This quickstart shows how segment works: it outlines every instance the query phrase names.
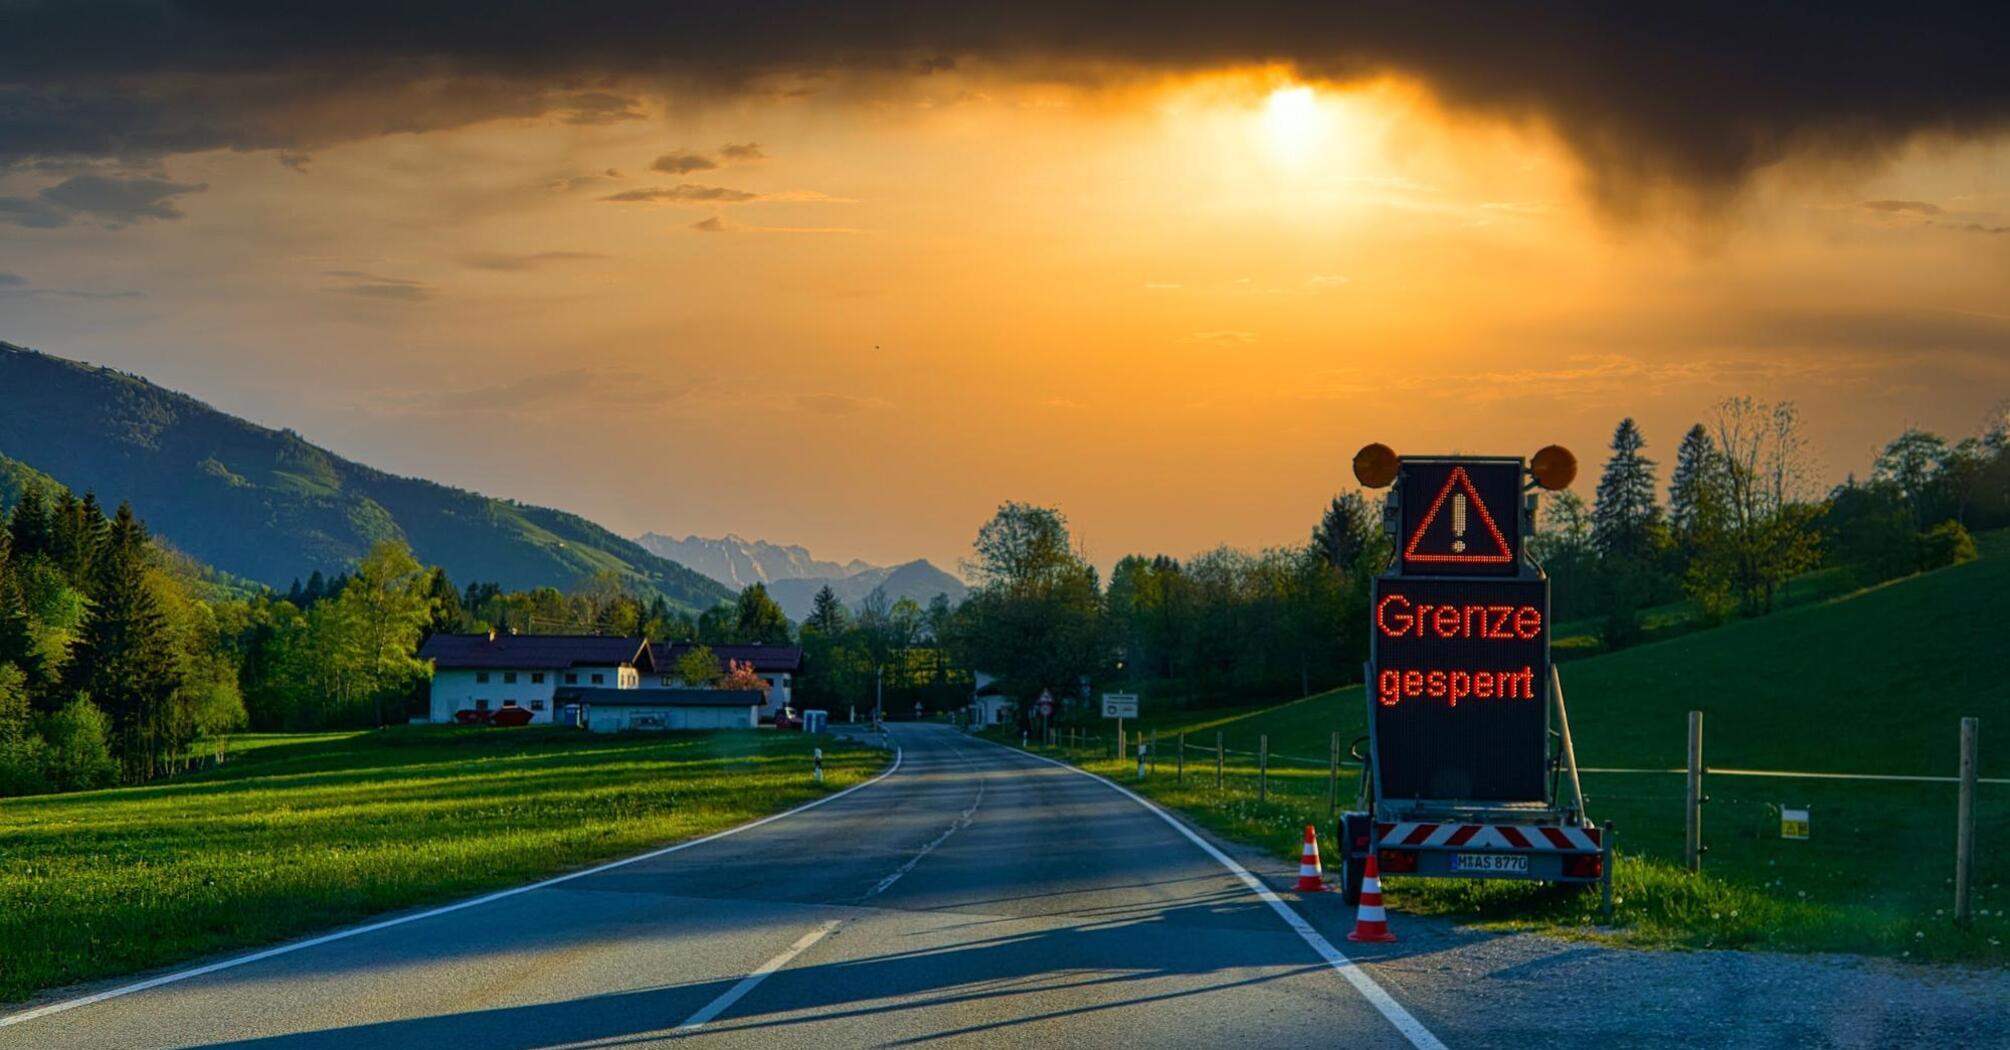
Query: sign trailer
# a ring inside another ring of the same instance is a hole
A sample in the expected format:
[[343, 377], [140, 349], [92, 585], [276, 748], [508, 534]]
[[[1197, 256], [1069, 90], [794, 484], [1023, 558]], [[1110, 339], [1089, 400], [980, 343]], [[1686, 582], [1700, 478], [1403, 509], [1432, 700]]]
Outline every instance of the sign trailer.
[[1562, 490], [1575, 478], [1575, 460], [1566, 450], [1550, 445], [1527, 463], [1517, 457], [1399, 457], [1384, 445], [1369, 445], [1355, 459], [1355, 475], [1369, 488], [1391, 486], [1383, 521], [1396, 546], [1391, 566], [1374, 582], [1370, 612], [1370, 660], [1367, 666], [1368, 750], [1358, 809], [1340, 817], [1344, 897], [1356, 904], [1367, 854], [1376, 849], [1381, 876], [1499, 878], [1602, 884], [1610, 901], [1610, 835], [1586, 818], [1560, 685], [1551, 661], [1549, 579], [1527, 553], [1525, 539], [1533, 530], [1534, 486]]

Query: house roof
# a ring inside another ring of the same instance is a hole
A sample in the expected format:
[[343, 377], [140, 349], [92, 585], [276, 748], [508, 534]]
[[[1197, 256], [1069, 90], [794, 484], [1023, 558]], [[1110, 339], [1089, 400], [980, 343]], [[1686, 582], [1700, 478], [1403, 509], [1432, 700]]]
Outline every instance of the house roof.
[[467, 634], [441, 634], [430, 636], [417, 652], [420, 659], [431, 659], [439, 669], [558, 669], [582, 666], [634, 665], [645, 674], [656, 670], [651, 649], [644, 638], [571, 635]]
[[711, 707], [750, 708], [763, 703], [764, 694], [757, 690], [682, 689], [559, 688], [554, 694], [555, 703], [582, 703], [592, 706], [631, 707]]
[[[783, 644], [750, 644], [746, 645], [718, 645], [709, 647], [723, 670], [733, 661], [749, 663], [756, 672], [801, 673], [804, 654], [800, 646]], [[679, 641], [651, 643], [656, 667], [661, 673], [668, 673], [675, 667], [675, 661], [699, 643]]]

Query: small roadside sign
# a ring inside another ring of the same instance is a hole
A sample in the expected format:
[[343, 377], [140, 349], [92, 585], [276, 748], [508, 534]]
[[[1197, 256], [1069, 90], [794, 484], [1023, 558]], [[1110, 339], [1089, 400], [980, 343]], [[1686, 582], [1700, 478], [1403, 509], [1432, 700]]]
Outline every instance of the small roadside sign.
[[1796, 809], [1783, 807], [1781, 809], [1781, 838], [1788, 840], [1808, 840], [1810, 836], [1810, 817], [1809, 810], [1805, 808]]
[[1052, 716], [1054, 709], [1054, 700], [1050, 691], [1043, 690], [1036, 703], [1036, 710], [1039, 715], [1044, 718]]
[[1138, 698], [1136, 694], [1106, 693], [1102, 697], [1102, 717], [1107, 718], [1136, 718], [1138, 710]]

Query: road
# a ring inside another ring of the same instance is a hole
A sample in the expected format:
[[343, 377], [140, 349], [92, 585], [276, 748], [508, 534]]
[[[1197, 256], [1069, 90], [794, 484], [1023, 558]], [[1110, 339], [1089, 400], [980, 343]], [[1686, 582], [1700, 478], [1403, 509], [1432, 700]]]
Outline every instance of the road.
[[1356, 1047], [1411, 1047], [1411, 1041], [1240, 877], [1164, 819], [1102, 782], [939, 726], [894, 726], [902, 760], [891, 776], [828, 804], [688, 849], [477, 906], [377, 930], [0, 1028], [0, 1046], [48, 1048], [224, 1047], [251, 1050], [641, 1047], [680, 1042], [716, 1047], [853, 1046], [929, 1043], [994, 1046], [1219, 1045], [1299, 1048], [1345, 1030]]
[[270, 1050], [637, 1048], [688, 1042], [703, 1047], [1006, 1046], [1382, 1047], [1584, 1045], [1673, 1046], [2002, 1046], [2010, 983], [2000, 976], [1733, 952], [1633, 953], [1533, 936], [1502, 936], [1397, 916], [1402, 943], [1369, 947], [1345, 942], [1350, 915], [1332, 894], [1288, 900], [1289, 872], [1274, 862], [1207, 841], [1103, 781], [933, 725], [901, 725], [891, 731], [902, 757], [892, 774], [813, 808], [676, 850], [442, 913], [424, 912], [259, 959], [0, 1026], [0, 1048], [123, 1050], [194, 1047]]

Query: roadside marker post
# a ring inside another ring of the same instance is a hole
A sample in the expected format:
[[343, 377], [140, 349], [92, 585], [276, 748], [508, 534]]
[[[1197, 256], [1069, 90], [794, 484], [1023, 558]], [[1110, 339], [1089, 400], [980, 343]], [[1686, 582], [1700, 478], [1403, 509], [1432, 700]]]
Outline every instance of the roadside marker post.
[[815, 783], [820, 785], [824, 782], [823, 755], [822, 748], [813, 748], [813, 774]]
[[1138, 743], [1136, 752], [1137, 768], [1136, 778], [1139, 782], [1146, 780], [1149, 745], [1141, 739]]
[[1338, 776], [1340, 756], [1340, 737], [1338, 731], [1331, 733], [1328, 786], [1328, 812], [1329, 818], [1337, 813], [1338, 787]]
[[1258, 799], [1259, 803], [1265, 802], [1267, 798], [1267, 771], [1268, 749], [1268, 737], [1266, 733], [1259, 738]]
[[1177, 738], [1176, 769], [1176, 782], [1183, 783], [1184, 769], [1184, 757], [1186, 748], [1185, 741], [1185, 733], [1180, 733]]
[[1224, 787], [1223, 735], [1221, 731], [1217, 731], [1215, 735], [1215, 787], [1218, 792]]
[[1978, 748], [1979, 720], [1973, 716], [1960, 719], [1959, 786], [1957, 809], [1957, 831], [1954, 916], [1957, 925], [1966, 926], [1971, 923], [1975, 813], [1975, 795], [1978, 772]]
[[1704, 800], [1702, 793], [1703, 761], [1703, 712], [1691, 710], [1688, 715], [1687, 772], [1685, 787], [1685, 844], [1684, 851], [1686, 867], [1691, 874], [1699, 873], [1703, 850], [1702, 841], [1701, 806]]

